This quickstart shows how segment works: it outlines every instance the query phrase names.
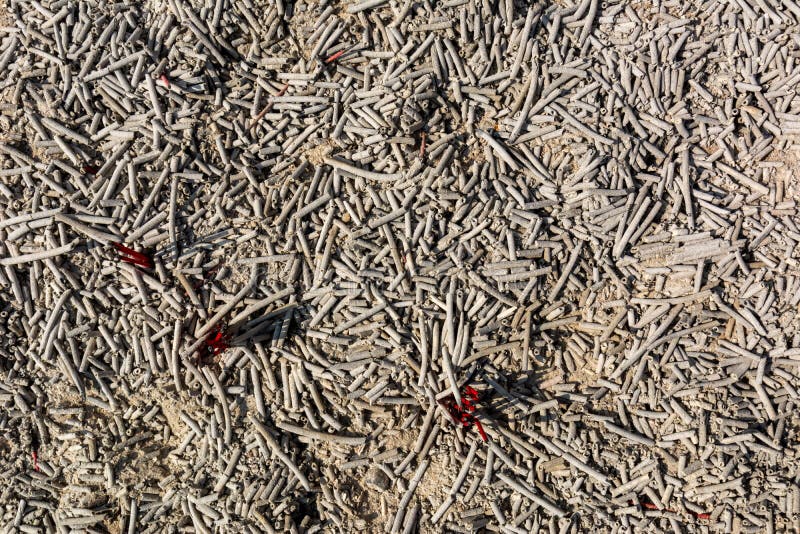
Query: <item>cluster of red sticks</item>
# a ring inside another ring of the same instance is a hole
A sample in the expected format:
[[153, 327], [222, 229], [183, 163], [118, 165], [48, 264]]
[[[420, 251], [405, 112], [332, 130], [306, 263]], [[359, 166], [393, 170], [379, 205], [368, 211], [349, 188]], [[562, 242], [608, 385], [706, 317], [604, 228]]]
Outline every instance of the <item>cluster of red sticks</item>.
[[144, 269], [149, 269], [153, 268], [153, 261], [151, 257], [145, 254], [136, 251], [117, 242], [112, 243], [120, 254], [120, 259], [125, 262], [132, 264]]
[[[154, 265], [152, 257], [146, 254], [136, 251], [117, 242], [111, 243], [119, 253], [120, 260], [134, 265], [143, 269], [152, 269]], [[205, 356], [216, 356], [224, 351], [229, 347], [230, 335], [226, 333], [224, 329], [215, 329], [205, 341]], [[219, 268], [217, 267], [210, 272], [199, 282], [194, 287], [195, 290], [204, 283]]]
[[456, 424], [460, 423], [465, 427], [476, 426], [481, 437], [484, 442], [489, 440], [479, 420], [472, 414], [476, 409], [476, 404], [479, 398], [478, 391], [467, 385], [464, 389], [464, 394], [461, 398], [461, 405], [460, 407], [453, 396], [448, 397], [444, 405], [449, 414]]

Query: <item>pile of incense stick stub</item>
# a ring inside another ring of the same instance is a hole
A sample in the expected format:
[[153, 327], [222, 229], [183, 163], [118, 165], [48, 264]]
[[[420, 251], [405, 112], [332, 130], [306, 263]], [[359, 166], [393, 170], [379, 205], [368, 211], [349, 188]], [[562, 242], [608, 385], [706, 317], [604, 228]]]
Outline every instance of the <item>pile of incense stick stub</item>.
[[790, 532], [800, 527], [800, 0], [619, 1], [411, 0], [298, 1], [274, 0], [0, 0], [0, 533], [379, 533]]

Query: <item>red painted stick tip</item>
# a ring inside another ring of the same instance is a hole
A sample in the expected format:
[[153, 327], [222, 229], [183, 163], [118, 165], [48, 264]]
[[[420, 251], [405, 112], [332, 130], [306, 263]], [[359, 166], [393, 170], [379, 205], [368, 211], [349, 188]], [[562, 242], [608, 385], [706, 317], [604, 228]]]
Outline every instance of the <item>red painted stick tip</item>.
[[215, 329], [205, 341], [206, 350], [216, 356], [229, 348], [229, 344], [230, 336], [225, 333], [222, 329]]
[[483, 428], [480, 422], [477, 418], [474, 418], [474, 423], [477, 428], [480, 435], [483, 441], [486, 442], [488, 441], [488, 437]]
[[488, 441], [488, 437], [485, 432], [479, 420], [472, 413], [477, 409], [473, 402], [477, 402], [478, 396], [477, 391], [467, 385], [464, 389], [464, 395], [461, 396], [461, 405], [460, 408], [451, 394], [445, 404], [446, 409], [456, 425], [460, 423], [463, 427], [467, 428], [475, 426], [484, 442]]
[[335, 53], [330, 56], [326, 59], [326, 63], [330, 63], [341, 57], [345, 52], [344, 48]]

